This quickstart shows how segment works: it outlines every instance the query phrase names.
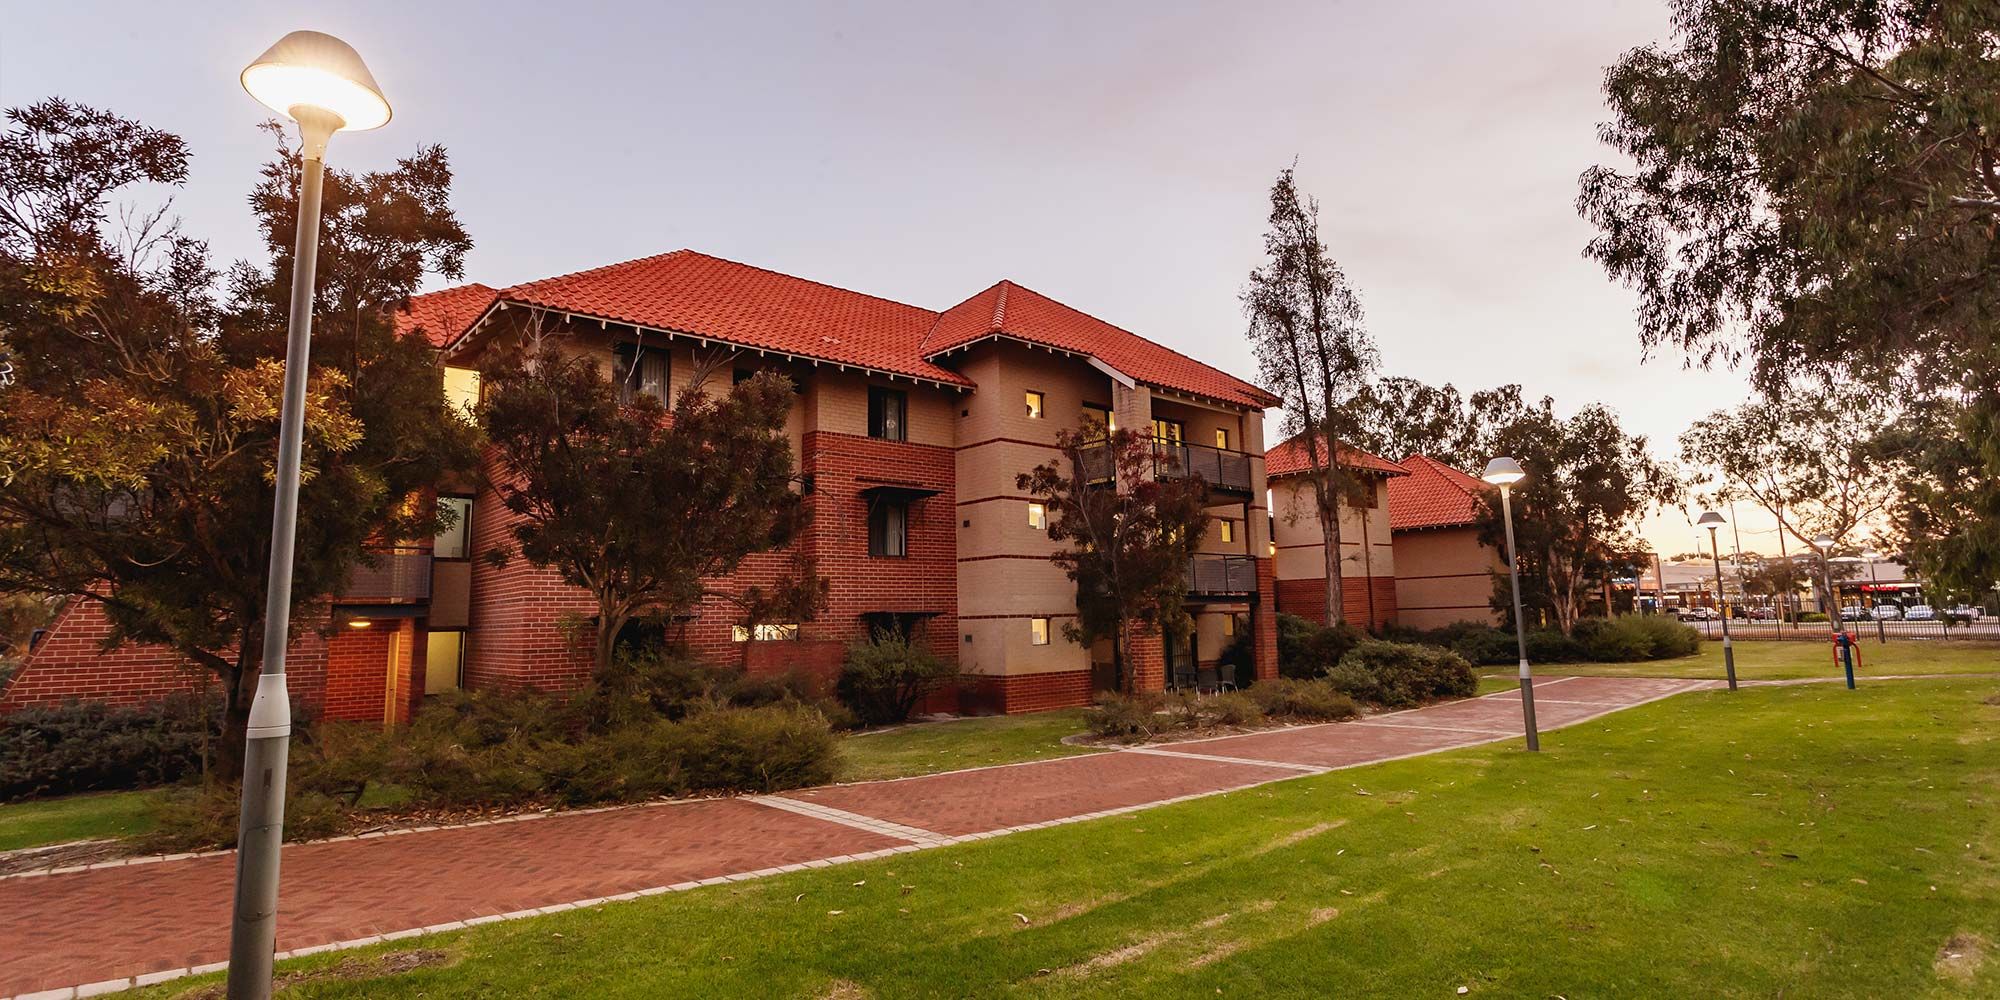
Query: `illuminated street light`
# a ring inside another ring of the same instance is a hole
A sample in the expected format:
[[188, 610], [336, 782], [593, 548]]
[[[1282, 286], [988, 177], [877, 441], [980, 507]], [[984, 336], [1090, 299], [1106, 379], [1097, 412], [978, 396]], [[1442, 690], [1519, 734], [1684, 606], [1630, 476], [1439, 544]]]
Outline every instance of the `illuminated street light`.
[[240, 81], [251, 97], [299, 124], [301, 139], [301, 182], [292, 281], [261, 669], [248, 723], [227, 987], [230, 1000], [270, 997], [291, 715], [285, 679], [306, 383], [308, 372], [325, 147], [334, 131], [375, 129], [388, 122], [392, 110], [362, 60], [346, 42], [317, 31], [295, 31], [285, 36], [241, 72]]
[[1532, 679], [1525, 641], [1525, 623], [1519, 586], [1514, 534], [1511, 512], [1510, 487], [1524, 479], [1526, 474], [1512, 457], [1497, 457], [1489, 461], [1481, 477], [1484, 481], [1499, 487], [1502, 501], [1508, 564], [1516, 628], [1519, 659], [1519, 683], [1522, 699], [1527, 746], [1530, 751], [1539, 751], [1539, 741], [1534, 708]]

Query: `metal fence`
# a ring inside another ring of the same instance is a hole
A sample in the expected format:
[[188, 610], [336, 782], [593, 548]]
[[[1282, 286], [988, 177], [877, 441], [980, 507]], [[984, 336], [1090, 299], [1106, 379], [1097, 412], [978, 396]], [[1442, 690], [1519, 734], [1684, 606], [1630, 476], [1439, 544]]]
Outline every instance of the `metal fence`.
[[[1987, 616], [1968, 623], [1948, 623], [1941, 618], [1925, 621], [1888, 620], [1848, 620], [1838, 623], [1838, 627], [1864, 640], [1887, 641], [1899, 639], [1944, 640], [1972, 639], [2000, 640], [2000, 617]], [[1742, 640], [1786, 640], [1829, 641], [1836, 626], [1825, 621], [1811, 622], [1763, 621], [1731, 619], [1728, 628], [1732, 638]], [[1686, 621], [1689, 625], [1701, 631], [1707, 638], [1720, 639], [1723, 634], [1723, 623], [1718, 619]]]
[[369, 549], [364, 562], [356, 566], [338, 596], [342, 601], [366, 603], [422, 603], [430, 598], [432, 556], [428, 549], [413, 547], [380, 547]]

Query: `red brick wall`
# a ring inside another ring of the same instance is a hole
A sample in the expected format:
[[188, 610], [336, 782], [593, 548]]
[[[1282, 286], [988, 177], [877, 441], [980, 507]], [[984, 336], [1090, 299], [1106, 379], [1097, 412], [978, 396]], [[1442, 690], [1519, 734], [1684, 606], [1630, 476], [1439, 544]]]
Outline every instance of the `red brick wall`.
[[[1347, 622], [1372, 631], [1394, 622], [1396, 613], [1395, 577], [1371, 577], [1343, 576], [1343, 608]], [[1315, 622], [1323, 622], [1326, 605], [1324, 577], [1280, 580], [1275, 582], [1277, 607], [1280, 612], [1301, 616]], [[1368, 628], [1368, 603], [1366, 587], [1371, 579], [1375, 595], [1376, 622], [1373, 628]]]
[[[463, 678], [465, 688], [563, 690], [590, 676], [592, 633], [587, 621], [596, 608], [585, 592], [562, 582], [555, 570], [534, 568], [516, 553], [503, 566], [493, 566], [484, 556], [499, 549], [513, 552], [512, 516], [503, 507], [497, 490], [489, 486], [474, 498], [469, 554], [473, 556], [469, 621]], [[505, 477], [496, 457], [490, 452], [482, 468], [489, 483]], [[567, 615], [584, 622], [568, 634], [562, 624]]]
[[[70, 601], [4, 692], [0, 692], [0, 714], [30, 705], [56, 704], [71, 699], [128, 706], [153, 703], [169, 693], [214, 689], [219, 683], [213, 674], [166, 647], [130, 643], [107, 651], [102, 646], [112, 629], [99, 603], [84, 598]], [[287, 686], [295, 705], [318, 712], [325, 703], [328, 667], [326, 638], [317, 630], [314, 613], [301, 613], [302, 631], [294, 638], [287, 656]], [[375, 717], [381, 717], [378, 699]]]
[[1255, 677], [1259, 679], [1276, 678], [1278, 674], [1276, 615], [1278, 610], [1275, 562], [1272, 558], [1255, 558], [1255, 564], [1259, 595], [1259, 603], [1254, 611], [1252, 627], [1254, 632], [1253, 665]]
[[961, 707], [968, 711], [1014, 714], [1090, 704], [1093, 696], [1090, 671], [1083, 670], [1004, 675], [972, 675], [960, 697]]
[[378, 623], [367, 629], [344, 628], [327, 641], [328, 680], [324, 694], [324, 717], [333, 720], [382, 722], [384, 710], [389, 652], [396, 633], [395, 623]]

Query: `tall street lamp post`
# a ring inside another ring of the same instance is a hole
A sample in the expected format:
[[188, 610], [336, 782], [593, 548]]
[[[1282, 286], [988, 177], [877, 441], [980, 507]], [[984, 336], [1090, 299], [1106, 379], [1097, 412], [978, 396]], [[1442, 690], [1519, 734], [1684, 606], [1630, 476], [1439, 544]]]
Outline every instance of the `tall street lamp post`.
[[1737, 679], [1734, 665], [1732, 640], [1730, 630], [1730, 616], [1725, 594], [1723, 577], [1719, 557], [1718, 529], [1726, 521], [1717, 511], [1705, 511], [1696, 522], [1698, 526], [1705, 526], [1709, 532], [1715, 571], [1718, 599], [1722, 605], [1723, 650], [1728, 686], [1731, 691], [1737, 690]]
[[1525, 643], [1525, 623], [1519, 586], [1514, 534], [1511, 513], [1510, 487], [1525, 478], [1525, 473], [1512, 457], [1496, 457], [1489, 462], [1482, 475], [1483, 481], [1499, 486], [1503, 509], [1503, 518], [1519, 658], [1519, 678], [1527, 746], [1530, 751], [1539, 751], [1539, 741], [1534, 708], [1532, 676]]
[[227, 987], [231, 1000], [270, 997], [286, 777], [291, 720], [285, 676], [303, 428], [325, 149], [332, 132], [378, 128], [390, 119], [391, 109], [358, 53], [339, 39], [315, 31], [295, 31], [284, 37], [241, 72], [241, 84], [256, 100], [299, 124], [302, 143], [301, 184], [292, 280], [261, 669], [248, 723]]

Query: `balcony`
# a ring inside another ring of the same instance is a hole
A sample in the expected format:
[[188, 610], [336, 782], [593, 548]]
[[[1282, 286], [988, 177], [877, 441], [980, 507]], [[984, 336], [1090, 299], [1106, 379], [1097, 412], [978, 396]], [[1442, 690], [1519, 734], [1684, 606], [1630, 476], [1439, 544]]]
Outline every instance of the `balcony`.
[[1155, 440], [1155, 474], [1163, 478], [1198, 474], [1213, 492], [1235, 493], [1247, 496], [1252, 494], [1250, 456], [1244, 453], [1205, 445]]
[[[1203, 445], [1154, 439], [1154, 475], [1159, 478], [1182, 478], [1191, 474], [1200, 476], [1212, 493], [1222, 493], [1248, 497], [1252, 495], [1250, 456], [1246, 453]], [[1109, 445], [1098, 445], [1084, 450], [1082, 454], [1085, 481], [1094, 483], [1110, 481], [1114, 471], [1114, 459]]]
[[339, 592], [336, 599], [340, 604], [411, 604], [428, 602], [431, 595], [432, 556], [429, 549], [410, 546], [378, 546], [367, 549], [364, 561], [355, 566], [345, 586]]
[[1191, 558], [1186, 571], [1187, 589], [1190, 597], [1207, 598], [1234, 598], [1253, 597], [1258, 591], [1254, 558], [1246, 555], [1199, 554]]

